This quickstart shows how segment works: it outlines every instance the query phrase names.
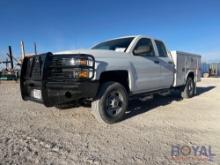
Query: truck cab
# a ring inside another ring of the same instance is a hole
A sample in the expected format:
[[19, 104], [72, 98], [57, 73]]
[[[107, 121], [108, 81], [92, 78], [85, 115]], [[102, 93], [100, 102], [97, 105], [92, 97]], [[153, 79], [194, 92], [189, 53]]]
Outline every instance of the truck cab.
[[100, 43], [94, 46], [89, 50], [67, 51], [55, 53], [58, 54], [71, 54], [84, 53], [91, 54], [95, 57], [96, 61], [96, 72], [94, 80], [99, 80], [103, 74], [108, 74], [108, 72], [127, 72], [128, 83], [128, 87], [130, 91], [134, 94], [146, 92], [160, 89], [169, 88], [172, 86], [174, 78], [174, 65], [170, 56], [170, 53], [161, 40], [154, 39], [150, 37], [140, 36], [128, 36], [105, 41]]

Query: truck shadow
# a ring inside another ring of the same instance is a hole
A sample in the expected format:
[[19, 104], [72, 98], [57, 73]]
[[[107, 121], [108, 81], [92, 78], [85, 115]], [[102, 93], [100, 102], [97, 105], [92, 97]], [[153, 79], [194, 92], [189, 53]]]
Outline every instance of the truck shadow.
[[197, 87], [197, 96], [207, 92], [215, 88], [217, 86], [211, 86], [207, 87]]
[[[158, 107], [167, 105], [173, 102], [174, 101], [179, 101], [183, 100], [179, 92], [175, 91], [174, 93], [173, 91], [171, 95], [165, 96], [155, 95], [153, 99], [148, 100], [144, 101], [142, 101], [138, 99], [133, 99], [129, 101], [129, 104], [127, 113], [124, 119], [125, 120], [140, 114], [153, 110]], [[197, 87], [197, 95], [194, 97], [196, 97], [210, 91], [211, 90], [215, 88], [215, 86], [210, 86], [208, 87]]]
[[[173, 102], [174, 101], [181, 101], [183, 100], [179, 92], [175, 91], [169, 95], [165, 96], [155, 95], [153, 99], [142, 101], [139, 99], [130, 99], [128, 109], [124, 119], [122, 120], [126, 120], [140, 114], [153, 110], [156, 110], [154, 109], [161, 106], [165, 106]], [[87, 102], [77, 103], [73, 105], [70, 105], [66, 107], [60, 109], [64, 110], [68, 110], [71, 108], [75, 108], [84, 107], [91, 108], [91, 101], [85, 101]], [[216, 87], [214, 86], [210, 86], [208, 87], [197, 87], [197, 94], [195, 97], [199, 96], [205, 93], [210, 91]]]

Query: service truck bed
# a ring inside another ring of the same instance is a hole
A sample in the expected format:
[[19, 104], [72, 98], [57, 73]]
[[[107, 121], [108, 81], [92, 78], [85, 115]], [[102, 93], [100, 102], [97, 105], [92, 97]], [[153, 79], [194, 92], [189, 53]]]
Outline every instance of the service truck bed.
[[201, 62], [201, 56], [199, 55], [189, 53], [178, 51], [171, 51], [171, 56], [173, 60], [175, 67], [174, 79], [174, 83], [173, 86], [175, 87], [184, 85], [186, 83], [186, 79], [189, 72], [193, 72], [195, 76], [194, 79], [195, 82], [197, 82], [201, 80], [200, 68]]

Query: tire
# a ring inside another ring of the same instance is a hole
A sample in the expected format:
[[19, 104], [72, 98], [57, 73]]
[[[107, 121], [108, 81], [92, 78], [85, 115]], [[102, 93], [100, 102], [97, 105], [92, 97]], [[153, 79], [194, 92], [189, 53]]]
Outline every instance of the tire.
[[112, 124], [122, 120], [124, 118], [126, 110], [127, 110], [128, 102], [128, 94], [126, 90], [120, 83], [114, 82], [107, 82], [102, 84], [97, 95], [97, 98], [92, 103], [92, 113], [97, 120], [102, 123], [105, 123]]
[[186, 83], [186, 84], [182, 92], [181, 93], [182, 98], [192, 98], [195, 94], [195, 84], [194, 80], [190, 77], [188, 77]]

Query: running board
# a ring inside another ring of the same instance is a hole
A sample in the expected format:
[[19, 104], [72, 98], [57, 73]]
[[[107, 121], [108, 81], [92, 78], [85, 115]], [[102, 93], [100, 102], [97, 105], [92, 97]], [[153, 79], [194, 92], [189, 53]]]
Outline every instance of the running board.
[[146, 100], [152, 99], [153, 97], [153, 95], [158, 94], [164, 96], [168, 95], [169, 93], [170, 95], [170, 90], [172, 89], [169, 88], [167, 89], [157, 90], [144, 93], [137, 94], [133, 94], [133, 96], [131, 93], [132, 100], [133, 99], [137, 99], [141, 98], [145, 99], [146, 97]]

